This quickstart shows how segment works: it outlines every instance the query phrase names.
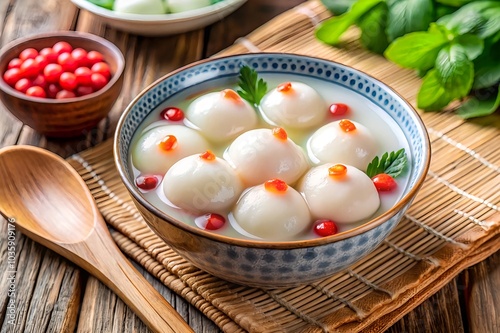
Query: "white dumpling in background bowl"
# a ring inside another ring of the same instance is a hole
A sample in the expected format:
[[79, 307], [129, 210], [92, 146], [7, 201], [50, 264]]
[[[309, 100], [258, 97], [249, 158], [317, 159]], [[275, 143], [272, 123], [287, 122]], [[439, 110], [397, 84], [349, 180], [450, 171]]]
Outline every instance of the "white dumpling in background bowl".
[[301, 180], [298, 189], [303, 194], [313, 216], [318, 219], [329, 219], [339, 224], [352, 223], [357, 222], [370, 217], [376, 212], [380, 205], [380, 198], [372, 180], [362, 171], [350, 165], [328, 163], [313, 168], [308, 171]]
[[297, 82], [286, 82], [279, 85], [274, 89], [267, 93], [261, 100], [260, 107], [263, 114], [270, 122], [278, 126], [300, 129], [313, 127], [321, 124], [325, 119], [328, 109], [325, 101], [321, 95], [313, 88], [305, 83]]
[[308, 152], [312, 162], [318, 165], [326, 163], [343, 163], [354, 166], [359, 169], [365, 171], [368, 165], [377, 154], [378, 147], [377, 140], [367, 127], [357, 122], [345, 119], [341, 120], [335, 121], [323, 126], [313, 133], [307, 145]]
[[253, 187], [243, 193], [232, 212], [237, 225], [252, 236], [268, 240], [291, 240], [298, 235], [304, 232], [310, 228], [311, 220], [309, 210], [305, 201], [301, 194], [281, 180], [277, 179], [273, 179], [261, 184]]
[[228, 163], [224, 160], [215, 156], [212, 152], [208, 151], [201, 154], [197, 154], [186, 157], [178, 161], [169, 169], [164, 178], [163, 183], [163, 190], [166, 197], [170, 202], [179, 207], [193, 213], [223, 212], [231, 207], [237, 200], [243, 190], [243, 185], [235, 172]]
[[224, 142], [234, 138], [240, 134], [255, 127], [258, 121], [257, 115], [255, 110], [248, 102], [244, 100], [232, 89], [225, 89], [218, 92], [212, 92], [201, 96], [192, 101], [188, 107], [186, 113], [186, 119], [202, 132], [205, 137], [214, 142]]
[[233, 141], [224, 154], [224, 158], [231, 164], [247, 186], [253, 186], [273, 178], [278, 178], [289, 184], [293, 184], [299, 179], [309, 166], [305, 155], [302, 149], [291, 140], [284, 129], [280, 128], [268, 129], [262, 128], [248, 131], [240, 135]]
[[143, 14], [164, 14], [167, 12], [167, 8], [163, 0], [115, 0], [113, 6], [113, 10], [120, 13]]
[[153, 128], [142, 134], [131, 153], [133, 164], [142, 174], [154, 174], [163, 176], [174, 163], [183, 158], [190, 155], [203, 152], [207, 150], [209, 146], [208, 142], [195, 130], [181, 125], [166, 125]]

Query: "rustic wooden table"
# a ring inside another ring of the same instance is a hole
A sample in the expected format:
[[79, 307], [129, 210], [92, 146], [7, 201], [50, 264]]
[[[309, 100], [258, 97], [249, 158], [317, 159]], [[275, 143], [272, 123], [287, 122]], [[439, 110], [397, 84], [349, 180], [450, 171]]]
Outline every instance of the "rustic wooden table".
[[[204, 29], [175, 36], [147, 38], [109, 29], [86, 12], [81, 12], [68, 0], [1, 0], [0, 5], [0, 45], [22, 36], [37, 32], [57, 30], [81, 30], [104, 36], [118, 45], [125, 54], [127, 66], [123, 91], [108, 119], [83, 137], [69, 141], [51, 140], [41, 136], [9, 114], [0, 104], [0, 147], [19, 144], [28, 144], [44, 147], [65, 157], [90, 147], [111, 137], [120, 113], [136, 94], [159, 77], [180, 66], [212, 55], [233, 43], [237, 38], [245, 35], [280, 13], [303, 2], [303, 0], [250, 0], [232, 15]], [[8, 229], [6, 220], [0, 222], [0, 318], [1, 332], [146, 332], [147, 328], [117, 297], [98, 281], [66, 260], [37, 244], [15, 231], [15, 258], [10, 257], [13, 251], [7, 247]], [[496, 309], [500, 308], [500, 252], [463, 272], [433, 296], [396, 323], [388, 332], [463, 332], [500, 333], [500, 320]], [[142, 271], [155, 286], [197, 332], [219, 332], [218, 328], [199, 311], [146, 273]]]

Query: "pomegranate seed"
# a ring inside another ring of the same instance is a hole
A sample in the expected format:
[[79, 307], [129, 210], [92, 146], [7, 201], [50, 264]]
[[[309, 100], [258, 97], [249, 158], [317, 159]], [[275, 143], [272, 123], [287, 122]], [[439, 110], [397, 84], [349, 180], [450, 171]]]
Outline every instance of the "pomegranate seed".
[[287, 133], [283, 128], [277, 127], [272, 130], [272, 134], [277, 138], [283, 141], [287, 141], [288, 135], [287, 137]]
[[202, 216], [198, 218], [200, 223], [198, 224], [201, 225], [206, 230], [216, 230], [222, 228], [225, 224], [225, 218], [219, 214], [211, 213]]
[[392, 176], [391, 176], [387, 174], [383, 173], [381, 174], [375, 175], [375, 176], [371, 178], [375, 186], [378, 191], [390, 191], [396, 188], [397, 187], [397, 183]]
[[314, 231], [318, 236], [323, 237], [330, 236], [335, 234], [339, 231], [336, 225], [333, 221], [325, 219], [321, 219], [316, 221], [313, 228]]
[[264, 183], [265, 189], [268, 191], [276, 193], [282, 193], [287, 191], [288, 187], [288, 185], [283, 181], [279, 179], [271, 179], [273, 180], [269, 180]]
[[334, 103], [330, 105], [329, 110], [332, 115], [337, 116], [341, 116], [346, 114], [349, 110], [349, 106], [345, 105], [347, 104], [339, 103]]
[[179, 121], [183, 119], [184, 118], [184, 114], [182, 110], [176, 107], [166, 107], [161, 113], [161, 118], [166, 120], [175, 121]]
[[351, 121], [347, 119], [344, 119], [339, 122], [339, 124], [340, 128], [345, 132], [351, 132], [356, 130], [356, 128], [355, 124], [351, 122]]
[[155, 189], [158, 184], [158, 178], [155, 176], [140, 176], [136, 178], [136, 186], [143, 190], [150, 190]]

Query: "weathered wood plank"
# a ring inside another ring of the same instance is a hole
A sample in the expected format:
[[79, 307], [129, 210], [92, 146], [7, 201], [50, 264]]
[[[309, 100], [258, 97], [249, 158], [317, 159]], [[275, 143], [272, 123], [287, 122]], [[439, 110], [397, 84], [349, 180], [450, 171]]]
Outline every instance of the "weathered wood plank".
[[500, 252], [497, 252], [486, 260], [466, 270], [462, 275], [465, 288], [466, 309], [468, 314], [469, 331], [473, 333], [484, 333], [489, 332], [493, 333], [500, 332]]
[[306, 0], [297, 0], [273, 1], [271, 4], [269, 0], [249, 0], [231, 15], [224, 18], [207, 29], [207, 42], [205, 48], [204, 57], [209, 57], [234, 43], [239, 38], [245, 36], [260, 26], [283, 12], [304, 2]]
[[387, 333], [399, 333], [444, 332], [451, 332], [455, 333], [464, 332], [459, 303], [459, 299], [457, 289], [456, 280], [453, 280], [438, 292], [400, 320], [387, 330]]

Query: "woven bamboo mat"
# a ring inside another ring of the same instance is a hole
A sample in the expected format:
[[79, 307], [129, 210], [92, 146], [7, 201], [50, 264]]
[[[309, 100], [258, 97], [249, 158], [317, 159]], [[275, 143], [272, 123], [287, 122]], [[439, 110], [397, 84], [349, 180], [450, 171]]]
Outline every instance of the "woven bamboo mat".
[[[113, 236], [122, 250], [170, 288], [194, 305], [226, 332], [381, 332], [442, 287], [462, 270], [482, 260], [500, 248], [500, 150], [497, 145], [500, 134], [500, 120], [493, 118], [476, 122], [465, 122], [450, 112], [421, 114], [432, 141], [432, 160], [429, 174], [421, 191], [404, 218], [388, 239], [368, 257], [344, 271], [317, 283], [290, 289], [264, 290], [245, 287], [226, 282], [201, 271], [182, 259], [160, 240], [146, 225], [132, 203], [116, 172], [112, 157], [112, 145], [109, 141], [71, 158], [70, 162], [88, 184], [105, 219], [114, 229]], [[264, 51], [297, 53], [334, 60], [359, 69], [385, 82], [414, 104], [420, 82], [413, 72], [401, 69], [379, 56], [366, 52], [356, 43], [357, 31], [351, 29], [342, 48], [338, 49], [323, 45], [314, 39], [314, 25], [329, 15], [319, 1], [309, 1], [277, 18], [236, 43], [219, 55]]]

